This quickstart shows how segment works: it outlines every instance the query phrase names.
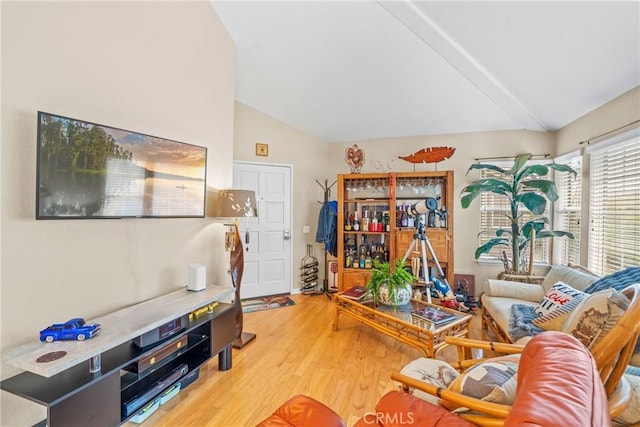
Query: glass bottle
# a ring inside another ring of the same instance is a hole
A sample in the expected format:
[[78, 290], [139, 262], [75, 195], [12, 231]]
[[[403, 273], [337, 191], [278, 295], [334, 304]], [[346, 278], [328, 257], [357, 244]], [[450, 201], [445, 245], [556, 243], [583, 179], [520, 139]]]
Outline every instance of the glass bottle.
[[359, 231], [360, 229], [360, 222], [358, 219], [358, 214], [356, 210], [354, 213], [354, 221], [352, 226], [354, 231]]
[[408, 227], [408, 213], [405, 205], [403, 207], [401, 215], [401, 227]]
[[345, 228], [344, 226], [345, 231], [351, 231], [352, 229], [351, 217], [348, 211], [347, 210]]

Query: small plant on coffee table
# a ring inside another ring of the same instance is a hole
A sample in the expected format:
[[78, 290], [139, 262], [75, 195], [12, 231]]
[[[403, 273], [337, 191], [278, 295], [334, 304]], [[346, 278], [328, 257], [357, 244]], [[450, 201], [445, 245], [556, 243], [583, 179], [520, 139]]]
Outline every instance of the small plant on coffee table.
[[406, 303], [410, 300], [411, 292], [411, 287], [415, 278], [408, 269], [406, 262], [400, 259], [396, 259], [393, 270], [390, 262], [383, 262], [373, 261], [372, 275], [367, 283], [367, 287], [374, 299], [376, 305], [379, 303], [396, 307]]

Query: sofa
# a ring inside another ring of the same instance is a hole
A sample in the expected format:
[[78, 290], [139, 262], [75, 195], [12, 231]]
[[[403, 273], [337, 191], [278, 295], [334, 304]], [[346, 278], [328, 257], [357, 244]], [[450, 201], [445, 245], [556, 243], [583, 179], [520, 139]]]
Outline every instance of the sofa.
[[[565, 424], [598, 427], [611, 425], [606, 394], [591, 354], [572, 336], [555, 332], [549, 332], [533, 338], [523, 351], [518, 372], [516, 398], [504, 422], [505, 426], [537, 425], [542, 426], [558, 425], [562, 418]], [[354, 427], [431, 426], [472, 426], [475, 425], [442, 407], [434, 405], [411, 394], [400, 391], [391, 391], [382, 397], [376, 406], [356, 423]], [[308, 426], [341, 427], [347, 425], [334, 411], [310, 397], [298, 395], [283, 404], [269, 417], [260, 423], [258, 427], [272, 427], [285, 426], [304, 427]], [[567, 367], [567, 361], [573, 362]]]
[[[583, 344], [591, 349], [592, 343], [591, 339], [600, 339], [608, 332], [604, 327], [598, 338], [597, 332], [592, 334], [595, 338], [589, 337], [576, 324], [580, 318], [586, 325], [591, 317], [594, 323], [600, 321], [599, 316], [608, 311], [609, 317], [606, 322], [615, 321], [614, 311], [620, 308], [610, 302], [618, 295], [614, 290], [620, 291], [633, 283], [640, 283], [640, 267], [632, 267], [602, 278], [579, 266], [553, 266], [540, 284], [534, 284], [490, 279], [485, 282], [484, 292], [481, 297], [482, 307], [482, 327], [484, 331], [490, 331], [501, 342], [524, 344], [534, 336], [546, 330], [557, 330], [569, 333], [582, 338]], [[632, 401], [627, 410], [615, 419], [624, 425], [640, 423], [640, 367], [640, 340], [637, 345], [624, 378], [631, 388]], [[585, 303], [602, 294], [608, 294], [608, 306], [603, 310], [588, 311], [589, 305]], [[545, 304], [554, 306], [554, 300], [556, 311], [544, 312]]]
[[484, 286], [484, 291], [481, 297], [482, 312], [482, 327], [485, 331], [490, 330], [500, 342], [515, 343], [523, 337], [510, 332], [510, 324], [513, 304], [520, 304], [534, 308], [538, 305], [554, 284], [562, 282], [578, 290], [583, 292], [592, 284], [601, 278], [583, 268], [557, 265], [552, 267], [541, 284], [535, 284], [493, 279], [487, 279]]

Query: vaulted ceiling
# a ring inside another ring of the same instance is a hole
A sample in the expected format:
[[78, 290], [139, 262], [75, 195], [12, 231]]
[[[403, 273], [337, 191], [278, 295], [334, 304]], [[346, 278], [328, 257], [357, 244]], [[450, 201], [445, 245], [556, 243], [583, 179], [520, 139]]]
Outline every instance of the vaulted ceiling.
[[236, 100], [264, 112], [309, 134], [331, 142], [392, 137], [509, 129], [556, 130], [640, 84], [640, 1], [528, 2], [306, 1], [213, 1], [214, 8], [235, 41], [237, 50]]

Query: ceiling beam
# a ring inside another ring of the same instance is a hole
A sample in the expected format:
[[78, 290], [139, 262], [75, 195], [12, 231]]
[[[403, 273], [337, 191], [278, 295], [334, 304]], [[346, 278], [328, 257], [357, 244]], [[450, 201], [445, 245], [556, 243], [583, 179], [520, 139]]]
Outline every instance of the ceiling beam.
[[502, 110], [511, 117], [525, 129], [543, 131], [547, 130], [527, 107], [516, 97], [494, 76], [480, 63], [441, 28], [422, 10], [411, 1], [407, 0], [397, 1], [383, 1], [377, 0], [377, 3], [436, 52], [465, 78], [483, 93]]

